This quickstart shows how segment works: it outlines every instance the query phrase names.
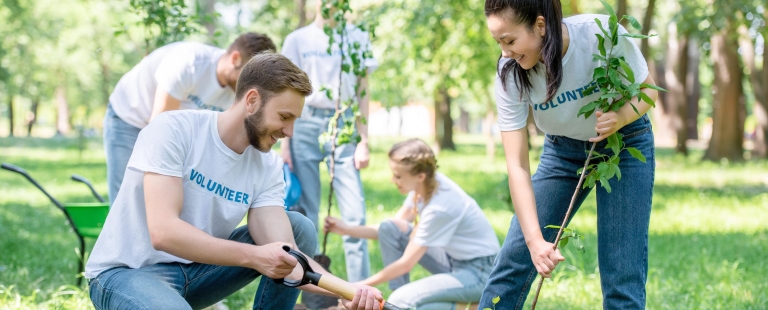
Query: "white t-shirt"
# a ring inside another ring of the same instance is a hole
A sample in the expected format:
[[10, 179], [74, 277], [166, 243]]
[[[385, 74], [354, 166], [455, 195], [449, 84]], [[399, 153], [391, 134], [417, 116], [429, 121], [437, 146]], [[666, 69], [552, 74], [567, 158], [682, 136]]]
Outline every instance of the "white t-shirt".
[[[436, 173], [436, 179], [439, 186], [425, 207], [422, 200], [418, 202], [419, 222], [413, 241], [417, 245], [428, 247], [435, 247], [444, 249], [451, 258], [458, 260], [467, 260], [475, 258], [496, 255], [500, 250], [499, 242], [491, 225], [474, 199], [467, 194], [453, 181], [441, 173]], [[406, 207], [412, 208], [414, 192], [410, 192], [404, 203]]]
[[235, 91], [227, 85], [221, 86], [218, 81], [216, 74], [217, 62], [226, 51], [216, 47], [194, 42], [177, 42], [159, 48], [151, 53], [121, 78], [109, 98], [110, 103], [117, 116], [127, 123], [138, 128], [144, 128], [149, 122], [154, 103], [155, 93], [158, 87], [166, 92], [172, 97], [180, 101], [180, 109], [206, 109], [216, 111], [223, 111], [234, 103]]
[[[327, 53], [329, 37], [322, 30], [313, 23], [289, 34], [284, 41], [281, 53], [288, 58], [301, 69], [307, 73], [314, 89], [319, 90], [323, 87], [330, 88], [334, 98], [338, 98], [339, 75], [341, 70], [341, 51], [338, 44], [340, 36], [336, 35], [336, 41], [332, 50], [333, 56]], [[349, 24], [347, 32], [351, 38], [345, 38], [345, 42], [358, 42], [362, 51], [371, 50], [371, 44], [367, 33]], [[325, 92], [315, 91], [305, 99], [305, 105], [320, 108], [335, 109], [335, 102], [327, 98]], [[356, 76], [352, 72], [343, 74], [342, 102], [351, 98], [354, 93], [353, 85], [356, 80]], [[370, 58], [365, 61], [369, 75], [378, 65], [377, 60]], [[345, 49], [345, 59], [348, 64], [352, 63], [348, 53]]]
[[[582, 91], [591, 86], [593, 71], [600, 63], [592, 61], [594, 53], [599, 55], [596, 33], [602, 33], [594, 19], [598, 17], [606, 28], [608, 24], [608, 15], [578, 15], [563, 19], [563, 23], [567, 26], [570, 38], [568, 49], [562, 60], [562, 82], [553, 99], [546, 103], [546, 67], [538, 62], [537, 72], [531, 71], [529, 75], [532, 86], [529, 97], [521, 99], [512, 73], [507, 79], [507, 92], [503, 90], [499, 76], [497, 76], [495, 89], [497, 105], [499, 130], [504, 131], [512, 131], [525, 127], [529, 109], [528, 104], [533, 107], [535, 123], [544, 132], [553, 135], [559, 135], [583, 141], [596, 136], [594, 129], [596, 124], [595, 113], [588, 120], [581, 116], [577, 117], [579, 109], [600, 97], [599, 89], [590, 94], [586, 94]], [[648, 69], [646, 61], [632, 38], [618, 36], [618, 43], [613, 50], [614, 57], [623, 56], [633, 71], [637, 83], [644, 81], [648, 75]], [[619, 25], [619, 34], [628, 32]], [[505, 59], [500, 66], [504, 63], [511, 60]]]
[[183, 179], [183, 204], [180, 219], [217, 238], [227, 239], [251, 208], [283, 205], [284, 187], [282, 160], [274, 151], [263, 153], [250, 146], [241, 154], [236, 153], [225, 145], [218, 134], [217, 123], [217, 111], [166, 111], [159, 115], [140, 133], [126, 171], [125, 178], [86, 266], [86, 278], [93, 278], [106, 269], [119, 266], [138, 268], [153, 264], [171, 262], [191, 263], [188, 260], [154, 249], [149, 238], [145, 208], [143, 182], [144, 172], [151, 172]]

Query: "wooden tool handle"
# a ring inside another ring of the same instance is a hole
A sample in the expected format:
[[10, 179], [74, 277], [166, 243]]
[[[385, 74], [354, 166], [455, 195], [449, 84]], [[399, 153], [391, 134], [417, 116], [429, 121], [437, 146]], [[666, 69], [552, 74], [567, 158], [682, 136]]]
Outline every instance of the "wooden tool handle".
[[317, 286], [339, 295], [344, 298], [351, 300], [353, 299], [357, 289], [355, 286], [350, 283], [334, 277], [324, 276], [319, 279]]

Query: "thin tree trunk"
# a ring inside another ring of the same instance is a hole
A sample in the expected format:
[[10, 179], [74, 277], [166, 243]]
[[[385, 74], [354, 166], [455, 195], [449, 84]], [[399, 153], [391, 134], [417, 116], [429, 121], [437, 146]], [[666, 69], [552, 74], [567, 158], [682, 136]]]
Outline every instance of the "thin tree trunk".
[[470, 117], [469, 112], [468, 112], [462, 108], [460, 108], [460, 113], [458, 123], [458, 127], [459, 131], [466, 134], [470, 132]]
[[14, 105], [13, 103], [14, 97], [12, 94], [8, 94], [8, 102], [9, 110], [8, 108], [9, 124], [9, 137], [13, 137], [14, 135]]
[[733, 26], [727, 26], [711, 38], [711, 54], [714, 66], [713, 99], [713, 111], [712, 116], [713, 120], [712, 135], [704, 159], [716, 161], [721, 159], [738, 160], [743, 160], [744, 104], [743, 100], [742, 73], [737, 50], [738, 43]]
[[[299, 21], [298, 25], [296, 29], [298, 29], [303, 27], [308, 24], [307, 23], [307, 15], [305, 10], [306, 4], [306, 0], [295, 0], [296, 6], [296, 13], [299, 17]], [[322, 1], [320, 0], [315, 0], [318, 1]]]
[[[199, 0], [199, 8], [203, 10], [202, 15], [204, 15], [203, 24], [207, 31], [208, 43], [214, 43], [215, 41], [216, 24], [215, 20], [215, 6], [216, 0]], [[239, 19], [235, 22], [239, 25]]]
[[[672, 124], [672, 117], [671, 112], [673, 105], [671, 105], [672, 97], [669, 92], [659, 92], [658, 98], [655, 104], [655, 108], [651, 110], [653, 116], [655, 131], [655, 136], [656, 144], [660, 146], [672, 146], [673, 144], [675, 130]], [[649, 62], [649, 74], [654, 77], [654, 80], [658, 86], [668, 90], [672, 87], [667, 83], [666, 72], [667, 63], [675, 61], [670, 57], [666, 57], [658, 61], [653, 61]]]
[[456, 149], [453, 139], [453, 121], [450, 114], [451, 106], [451, 99], [447, 92], [447, 88], [440, 86], [435, 91], [434, 103], [435, 111], [435, 125], [436, 141], [441, 151], [447, 149], [452, 150]]
[[700, 60], [699, 41], [693, 37], [689, 37], [688, 42], [688, 50], [689, 56], [688, 67], [686, 75], [686, 87], [687, 91], [686, 95], [687, 105], [687, 113], [688, 119], [686, 123], [688, 127], [688, 139], [694, 140], [698, 140], [698, 124], [699, 102], [701, 91], [701, 84], [699, 78], [699, 68]]
[[[646, 9], [646, 13], [643, 19], [643, 23], [642, 24], [643, 28], [640, 32], [644, 35], [648, 35], [651, 28], [653, 16], [654, 15], [655, 7], [656, 0], [648, 0], [648, 5]], [[645, 56], [647, 61], [654, 58], [649, 54], [649, 43], [647, 39], [641, 41], [641, 53]]]
[[[753, 113], [756, 119], [755, 139], [755, 143], [753, 151], [754, 157], [761, 158], [768, 158], [768, 62], [768, 52], [766, 52], [764, 48], [763, 57], [763, 66], [761, 72], [761, 84], [764, 96], [762, 100], [756, 103], [753, 108]], [[767, 44], [764, 39], [768, 39], [768, 30], [763, 26], [763, 32], [764, 46], [768, 48], [768, 42]], [[768, 18], [768, 12], [764, 11], [764, 18]]]
[[40, 102], [40, 100], [39, 96], [36, 96], [33, 101], [30, 110], [31, 117], [28, 121], [27, 126], [27, 136], [31, 137], [31, 134], [34, 126], [37, 120], [38, 111]]
[[57, 135], [67, 135], [70, 131], [69, 117], [68, 104], [66, 97], [66, 90], [64, 86], [60, 86], [56, 88], [56, 96], [57, 118]]
[[575, 15], [580, 14], [578, 0], [570, 0], [570, 9], [572, 14]]
[[[756, 137], [753, 152], [758, 157], [765, 157], [766, 149], [765, 141], [762, 135], [762, 129], [759, 124], [765, 117], [765, 112], [764, 107], [766, 99], [766, 91], [763, 79], [764, 70], [759, 70], [756, 65], [755, 60], [755, 47], [752, 40], [749, 36], [745, 26], [739, 27], [739, 43], [742, 50], [742, 57], [745, 67], [749, 68], [749, 73], [748, 77], [753, 90], [755, 100], [754, 109], [754, 114], [759, 123], [755, 133]], [[759, 134], [761, 139], [757, 139]]]
[[[627, 5], [628, 7], [627, 0], [617, 0], [617, 8], [616, 13], [618, 18], [620, 19], [625, 15], [627, 15], [628, 10]], [[626, 20], [622, 20], [621, 24], [625, 27], [627, 26], [628, 21]]]
[[687, 133], [687, 126], [685, 123], [687, 116], [686, 100], [685, 95], [687, 92], [685, 78], [687, 71], [688, 63], [687, 38], [679, 35], [675, 23], [670, 23], [668, 30], [666, 61], [664, 79], [666, 82], [668, 93], [664, 107], [667, 113], [669, 130], [673, 130], [676, 134], [676, 141], [675, 146], [676, 152], [681, 153], [687, 156], [688, 153], [686, 145]]

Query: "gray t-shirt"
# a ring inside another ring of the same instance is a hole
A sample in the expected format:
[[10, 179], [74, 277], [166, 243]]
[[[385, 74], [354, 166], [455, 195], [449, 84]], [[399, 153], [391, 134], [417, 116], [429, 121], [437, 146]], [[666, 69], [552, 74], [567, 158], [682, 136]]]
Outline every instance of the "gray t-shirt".
[[[496, 255], [500, 250], [499, 242], [491, 225], [474, 199], [467, 194], [454, 182], [442, 173], [436, 173], [436, 179], [439, 184], [437, 189], [426, 206], [420, 200], [418, 207], [420, 219], [413, 241], [416, 245], [441, 248], [452, 258], [458, 260], [467, 260], [475, 258]], [[412, 208], [414, 192], [410, 192], [403, 205]]]
[[140, 133], [125, 173], [125, 178], [86, 266], [86, 278], [93, 278], [103, 271], [114, 267], [123, 266], [138, 268], [154, 264], [171, 262], [190, 263], [190, 261], [153, 248], [148, 232], [143, 187], [144, 171], [181, 178], [183, 183], [183, 206], [179, 218], [214, 237], [227, 239], [251, 208], [283, 205], [284, 187], [282, 160], [274, 151], [263, 153], [250, 146], [242, 154], [238, 154], [225, 145], [218, 134], [217, 123], [218, 112], [198, 110], [162, 112]]
[[[536, 125], [544, 132], [553, 135], [559, 135], [583, 141], [596, 136], [595, 130], [596, 118], [594, 114], [587, 119], [582, 116], [576, 117], [580, 108], [601, 97], [598, 89], [589, 94], [584, 93], [585, 89], [591, 86], [593, 71], [600, 63], [592, 61], [594, 53], [600, 55], [597, 46], [598, 39], [595, 34], [602, 33], [594, 19], [598, 17], [606, 28], [608, 24], [608, 15], [579, 15], [562, 19], [569, 32], [570, 39], [568, 49], [562, 60], [563, 75], [562, 82], [555, 95], [550, 101], [545, 102], [546, 94], [546, 67], [538, 62], [537, 72], [531, 71], [529, 75], [532, 86], [529, 96], [521, 99], [513, 74], [507, 78], [507, 90], [505, 92], [497, 75], [495, 89], [498, 114], [498, 123], [501, 131], [513, 131], [525, 127], [529, 111], [528, 105], [532, 106]], [[632, 38], [619, 36], [618, 43], [614, 48], [612, 56], [623, 56], [634, 72], [636, 82], [643, 82], [648, 77], [648, 69], [646, 61]], [[619, 25], [619, 34], [628, 32]], [[510, 59], [505, 59], [500, 66]]]

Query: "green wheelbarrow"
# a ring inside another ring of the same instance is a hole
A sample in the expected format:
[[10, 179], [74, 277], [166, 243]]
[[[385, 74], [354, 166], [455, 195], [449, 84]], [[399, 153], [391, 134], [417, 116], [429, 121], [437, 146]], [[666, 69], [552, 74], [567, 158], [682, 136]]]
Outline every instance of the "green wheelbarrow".
[[80, 246], [80, 254], [78, 268], [77, 286], [80, 286], [82, 282], [82, 277], [78, 276], [83, 272], [85, 261], [84, 262], [85, 250], [85, 238], [97, 238], [102, 229], [109, 210], [109, 203], [100, 195], [95, 190], [90, 182], [84, 177], [74, 174], [70, 177], [74, 180], [86, 184], [99, 202], [95, 203], [71, 203], [63, 204], [50, 195], [47, 191], [22, 168], [6, 163], [2, 163], [0, 167], [7, 170], [18, 173], [22, 175], [44, 193], [58, 209], [62, 211], [67, 221], [78, 237]]

